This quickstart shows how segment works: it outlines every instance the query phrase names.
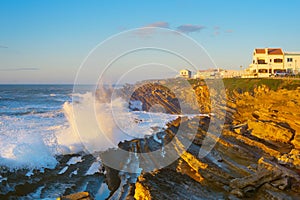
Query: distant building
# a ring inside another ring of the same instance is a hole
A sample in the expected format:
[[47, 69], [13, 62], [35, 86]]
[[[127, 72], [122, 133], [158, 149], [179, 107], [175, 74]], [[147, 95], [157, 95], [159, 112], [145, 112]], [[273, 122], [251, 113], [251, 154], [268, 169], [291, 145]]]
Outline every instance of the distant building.
[[296, 74], [298, 74], [300, 71], [300, 52], [285, 52], [284, 55], [284, 66], [287, 70], [288, 71], [292, 71]]
[[300, 56], [300, 52], [295, 52], [293, 53], [289, 52], [285, 52], [285, 54], [281, 48], [266, 48], [262, 49], [260, 48], [256, 48], [258, 49], [254, 49], [252, 57], [252, 63], [250, 64], [248, 69], [246, 71], [247, 73], [248, 74], [244, 76], [265, 77], [269, 77], [273, 75], [277, 72], [283, 72], [298, 73], [299, 69]]
[[200, 78], [205, 79], [210, 78], [214, 78], [219, 75], [219, 69], [208, 69], [204, 70], [198, 70], [194, 76], [194, 78]]
[[243, 71], [241, 70], [227, 70], [219, 68], [215, 69], [210, 69], [202, 70], [198, 70], [194, 76], [194, 78], [210, 79], [219, 78], [228, 78], [241, 77], [243, 73]]
[[179, 76], [182, 77], [187, 78], [191, 78], [192, 73], [191, 72], [190, 70], [184, 69], [182, 70], [180, 70], [180, 72]]
[[245, 71], [239, 70], [223, 70], [220, 72], [220, 76], [223, 78], [239, 78], [243, 76], [244, 72]]

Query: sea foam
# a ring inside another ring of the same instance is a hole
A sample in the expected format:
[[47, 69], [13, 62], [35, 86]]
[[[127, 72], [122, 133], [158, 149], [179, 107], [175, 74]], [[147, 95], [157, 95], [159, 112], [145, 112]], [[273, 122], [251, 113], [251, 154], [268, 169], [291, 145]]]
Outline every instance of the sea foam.
[[25, 117], [5, 116], [0, 116], [0, 166], [5, 166], [12, 170], [24, 168], [33, 169], [54, 168], [57, 164], [56, 155], [61, 154], [70, 154], [84, 151], [90, 153], [105, 150], [112, 147], [116, 147], [120, 141], [129, 140], [136, 138], [142, 138], [146, 135], [150, 135], [165, 128], [167, 123], [177, 118], [179, 116], [160, 113], [152, 113], [141, 111], [129, 111], [129, 105], [121, 98], [117, 98], [104, 102], [95, 101], [95, 96], [89, 92], [84, 94], [73, 94], [76, 100], [73, 102], [66, 101], [60, 110], [57, 110], [52, 113], [40, 115], [34, 114]]

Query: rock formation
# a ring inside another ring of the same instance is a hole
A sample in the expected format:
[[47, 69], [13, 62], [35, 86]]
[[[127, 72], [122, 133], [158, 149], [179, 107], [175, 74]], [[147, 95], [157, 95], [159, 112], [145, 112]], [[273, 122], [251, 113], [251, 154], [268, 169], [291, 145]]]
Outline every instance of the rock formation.
[[[207, 116], [189, 118], [185, 117], [179, 118], [168, 125], [168, 129], [149, 137], [121, 142], [118, 148], [131, 152], [143, 153], [150, 152], [160, 149], [167, 144], [172, 144], [179, 158], [164, 168], [158, 168], [151, 171], [146, 170], [136, 173], [118, 171], [107, 166], [103, 166], [99, 171], [90, 175], [86, 175], [92, 163], [98, 161], [93, 155], [67, 155], [59, 158], [59, 165], [53, 170], [47, 170], [43, 173], [37, 171], [30, 177], [26, 176], [27, 171], [18, 170], [15, 174], [1, 168], [0, 185], [0, 199], [23, 197], [33, 198], [38, 194], [40, 198], [65, 196], [86, 190], [91, 198], [103, 199], [225, 199], [300, 199], [300, 110], [296, 108], [300, 105], [300, 89], [272, 89], [262, 84], [249, 91], [227, 90], [227, 102], [220, 102], [219, 108], [226, 111], [225, 122], [221, 136], [216, 138], [215, 129], [208, 129], [210, 123], [224, 114], [220, 112]], [[175, 98], [171, 92], [173, 88], [166, 89], [154, 84], [141, 86], [138, 90], [130, 89], [131, 100], [141, 101], [145, 110], [151, 110], [151, 105], [161, 104], [169, 113], [178, 113], [178, 107], [172, 108], [177, 102], [176, 98], [184, 98], [184, 95]], [[196, 94], [196, 100], [200, 106], [191, 109], [198, 109], [202, 113], [210, 114], [211, 109], [210, 92], [202, 81], [190, 84]], [[217, 142], [214, 148], [204, 157], [199, 157], [199, 151], [207, 137]], [[99, 153], [100, 157], [110, 156], [117, 155], [119, 149], [112, 149]], [[66, 164], [69, 159], [75, 156], [82, 156], [83, 161], [70, 165]], [[154, 158], [139, 156], [140, 161], [146, 160], [150, 166], [158, 162]], [[131, 158], [128, 163], [122, 162], [123, 157], [120, 161], [120, 166], [128, 167], [137, 161]], [[99, 195], [99, 188], [104, 186], [109, 190], [109, 194], [103, 196]], [[181, 151], [185, 140], [193, 141], [186, 151]], [[184, 127], [185, 133], [184, 137], [177, 138], [179, 127]], [[146, 91], [150, 91], [152, 95], [139, 97]], [[147, 165], [140, 164], [140, 169], [147, 169]], [[216, 96], [225, 94], [214, 92]], [[190, 134], [196, 129], [196, 135]], [[158, 96], [158, 100], [152, 100]], [[162, 154], [161, 160], [165, 159]]]

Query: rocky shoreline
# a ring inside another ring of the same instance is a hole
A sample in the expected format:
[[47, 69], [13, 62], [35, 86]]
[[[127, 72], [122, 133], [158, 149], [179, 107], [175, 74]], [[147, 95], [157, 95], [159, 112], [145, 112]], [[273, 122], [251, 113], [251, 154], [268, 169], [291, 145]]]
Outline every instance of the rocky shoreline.
[[[75, 193], [84, 191], [88, 192], [81, 199], [195, 199], [300, 199], [300, 112], [297, 108], [300, 104], [300, 89], [279, 89], [273, 90], [262, 84], [257, 86], [251, 91], [227, 90], [227, 102], [220, 102], [220, 109], [226, 110], [225, 122], [221, 136], [215, 138], [214, 128], [207, 132], [209, 124], [224, 113], [215, 113], [211, 117], [207, 116], [188, 118], [179, 118], [168, 125], [167, 130], [157, 133], [150, 137], [120, 143], [118, 148], [131, 152], [147, 153], [161, 148], [174, 139], [179, 128], [183, 126], [186, 133], [185, 137], [193, 142], [186, 151], [179, 151], [182, 147], [181, 140], [175, 140], [173, 147], [178, 150], [179, 158], [171, 164], [166, 167], [148, 172], [134, 173], [126, 173], [112, 169], [101, 164], [101, 159], [116, 150], [109, 150], [98, 155], [87, 155], [83, 154], [62, 156], [58, 159], [59, 163], [54, 170], [47, 169], [43, 172], [33, 171], [33, 175], [29, 176], [28, 171], [22, 170], [11, 172], [1, 168], [0, 187], [0, 199], [56, 198], [60, 196], [64, 199], [80, 199], [75, 196], [66, 196]], [[143, 93], [142, 86], [132, 95], [133, 100], [140, 100], [145, 106], [146, 110], [155, 104], [160, 104], [170, 113], [179, 111], [172, 109], [172, 105], [167, 104], [168, 94], [162, 88], [152, 84], [150, 89], [152, 96], [148, 98], [139, 98], [139, 93]], [[209, 89], [201, 82], [192, 83], [202, 113], [210, 113]], [[206, 137], [216, 140], [216, 144], [206, 157], [199, 159], [199, 151]], [[150, 166], [157, 161], [153, 159], [140, 157], [139, 159], [146, 159]], [[90, 169], [94, 162], [98, 164], [97, 170]], [[152, 102], [155, 95], [159, 96], [159, 101]], [[194, 137], [189, 133], [194, 130], [198, 130]], [[100, 197], [99, 190], [105, 191]], [[123, 166], [131, 163], [119, 163]], [[143, 169], [148, 166], [139, 166]], [[171, 100], [172, 104], [177, 101]], [[182, 98], [187, 95], [183, 94]]]

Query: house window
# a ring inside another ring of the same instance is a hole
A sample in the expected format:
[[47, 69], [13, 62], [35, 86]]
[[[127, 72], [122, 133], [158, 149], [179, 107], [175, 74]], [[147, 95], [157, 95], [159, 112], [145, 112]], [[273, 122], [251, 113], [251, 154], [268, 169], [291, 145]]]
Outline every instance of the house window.
[[283, 60], [278, 58], [276, 59], [274, 59], [274, 63], [282, 63]]
[[259, 69], [258, 72], [261, 73], [268, 73], [268, 69]]
[[270, 59], [270, 62], [272, 62], [272, 59]]
[[293, 58], [287, 58], [287, 62], [293, 62]]
[[253, 60], [253, 65], [255, 62], [255, 60]]
[[258, 64], [266, 64], [264, 59], [258, 59]]

